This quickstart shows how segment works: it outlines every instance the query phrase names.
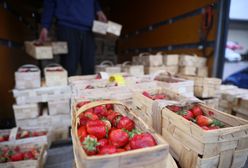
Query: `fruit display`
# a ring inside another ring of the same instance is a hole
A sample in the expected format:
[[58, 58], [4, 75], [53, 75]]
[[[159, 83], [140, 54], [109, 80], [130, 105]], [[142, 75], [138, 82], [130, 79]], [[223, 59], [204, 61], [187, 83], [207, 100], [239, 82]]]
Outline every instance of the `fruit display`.
[[38, 160], [41, 152], [42, 148], [38, 146], [34, 146], [26, 148], [24, 148], [20, 146], [1, 146], [0, 149], [0, 166], [1, 164], [1, 163], [12, 162], [22, 161], [27, 160]]
[[[114, 109], [112, 104], [105, 104], [107, 105], [102, 105], [91, 108], [84, 112], [80, 114], [79, 118], [79, 122], [77, 130], [77, 135], [84, 150], [89, 156], [94, 155], [102, 155], [118, 153], [137, 149], [155, 146], [157, 145], [155, 138], [150, 133], [141, 131], [137, 129], [134, 120], [133, 120], [127, 116], [122, 115], [122, 114]], [[77, 103], [77, 109], [84, 106], [91, 102], [89, 101], [86, 101]]]
[[[205, 115], [203, 111], [199, 105], [195, 104], [196, 105], [188, 106], [183, 106], [173, 105], [167, 106], [168, 109], [176, 113], [184, 118], [193, 122], [205, 130], [213, 130], [225, 127], [223, 123], [220, 121], [216, 119], [212, 119], [209, 117]], [[212, 114], [211, 111], [208, 112], [209, 116], [213, 115]]]

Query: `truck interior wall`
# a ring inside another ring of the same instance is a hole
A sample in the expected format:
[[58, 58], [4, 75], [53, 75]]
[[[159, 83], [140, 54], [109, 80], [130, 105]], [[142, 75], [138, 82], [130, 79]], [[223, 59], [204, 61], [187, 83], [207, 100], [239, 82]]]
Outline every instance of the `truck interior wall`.
[[[134, 1], [128, 0], [121, 0], [117, 1], [113, 1], [111, 5], [111, 18], [115, 20], [124, 25], [122, 36], [123, 37], [128, 33], [133, 32], [143, 27], [162, 21], [176, 17], [195, 10], [201, 8], [203, 8], [215, 2], [214, 0], [199, 1], [197, 0], [188, 0], [187, 2], [183, 0], [165, 0], [146, 1], [138, 0]], [[144, 32], [137, 35], [131, 36], [127, 38], [122, 38], [118, 41], [118, 47], [119, 61], [121, 62], [127, 60], [131, 60], [132, 55], [136, 55], [139, 53], [127, 53], [126, 50], [136, 48], [154, 48], [172, 45], [184, 44], [197, 43], [200, 41], [200, 37], [203, 15], [199, 14], [194, 16], [179, 20], [171, 24], [167, 24], [159, 27], [151, 31]], [[213, 13], [214, 17], [213, 27], [209, 33], [207, 40], [210, 41], [214, 41], [216, 37], [217, 26], [218, 18], [217, 9], [215, 8]], [[188, 49], [184, 48], [180, 49], [166, 51], [167, 53], [196, 54], [202, 57], [202, 52], [197, 48], [190, 48]], [[213, 46], [207, 48], [207, 55], [210, 54], [208, 63], [210, 71], [213, 60]]]
[[37, 63], [32, 58], [26, 55], [23, 47], [23, 42], [28, 39], [32, 39], [33, 35], [29, 29], [28, 29], [24, 23], [20, 22], [16, 16], [12, 13], [5, 9], [1, 3], [0, 6], [0, 19], [1, 23], [0, 30], [0, 37], [1, 41], [6, 41], [9, 45], [3, 44], [5, 43], [0, 43], [0, 74], [1, 78], [0, 83], [0, 123], [0, 128], [5, 127], [9, 124], [10, 127], [13, 123], [13, 114], [12, 105], [14, 101], [11, 91], [14, 87], [14, 73], [18, 68], [20, 66], [24, 64], [31, 63]]

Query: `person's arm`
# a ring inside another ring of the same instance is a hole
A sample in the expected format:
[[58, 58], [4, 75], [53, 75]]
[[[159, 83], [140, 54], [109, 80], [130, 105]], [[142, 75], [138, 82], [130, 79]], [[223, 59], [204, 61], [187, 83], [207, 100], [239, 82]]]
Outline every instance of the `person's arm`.
[[99, 21], [105, 22], [109, 21], [108, 20], [106, 16], [101, 9], [100, 5], [98, 0], [95, 0], [95, 10]]
[[56, 3], [55, 5], [55, 0], [44, 0], [43, 9], [41, 24], [42, 26], [42, 31], [41, 29], [39, 40], [41, 43], [46, 41], [47, 40], [48, 30], [49, 30], [52, 23], [53, 16], [54, 16], [55, 7]]

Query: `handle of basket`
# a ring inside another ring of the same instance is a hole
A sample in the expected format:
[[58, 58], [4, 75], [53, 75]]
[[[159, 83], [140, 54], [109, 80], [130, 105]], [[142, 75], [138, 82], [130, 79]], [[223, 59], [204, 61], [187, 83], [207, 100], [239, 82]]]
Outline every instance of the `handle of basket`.
[[102, 62], [101, 61], [100, 65], [107, 65], [114, 66], [113, 62], [108, 60], [106, 60]]
[[127, 108], [128, 108], [126, 105], [119, 101], [113, 100], [105, 100], [103, 101], [97, 101], [89, 103], [84, 105], [80, 108], [77, 110], [76, 114], [76, 118], [78, 118], [80, 114], [89, 109], [93, 108], [97, 106], [109, 104], [116, 104], [121, 105]]
[[125, 61], [122, 65], [122, 66], [131, 65], [131, 62], [129, 61]]
[[19, 129], [19, 127], [14, 127], [16, 128], [12, 128], [10, 132], [9, 139], [9, 141], [15, 141], [16, 139], [17, 134]]
[[51, 64], [46, 65], [46, 67], [63, 67], [59, 64], [55, 63], [51, 63]]
[[145, 52], [143, 53], [141, 53], [137, 56], [141, 57], [149, 55], [149, 53]]
[[35, 68], [39, 69], [39, 67], [35, 65], [31, 64], [27, 64], [23, 65], [17, 69], [20, 70], [22, 68]]

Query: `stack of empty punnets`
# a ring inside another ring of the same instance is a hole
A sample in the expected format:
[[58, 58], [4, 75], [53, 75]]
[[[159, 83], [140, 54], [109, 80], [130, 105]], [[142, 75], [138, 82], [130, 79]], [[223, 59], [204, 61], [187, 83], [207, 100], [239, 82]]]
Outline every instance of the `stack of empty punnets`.
[[[60, 66], [48, 66], [44, 70], [46, 85], [42, 86], [41, 87], [40, 80], [41, 82], [40, 71], [36, 66], [35, 76], [33, 70], [26, 66], [19, 68], [16, 74], [16, 87], [13, 91], [13, 94], [16, 100], [16, 104], [13, 107], [17, 126], [24, 127], [34, 127], [51, 128], [51, 131], [53, 131], [54, 139], [60, 139], [61, 134], [65, 135], [66, 132], [68, 136], [68, 128], [70, 124], [70, 118], [69, 109], [70, 107], [69, 102], [71, 95], [71, 91], [69, 86], [67, 86], [67, 72]], [[22, 87], [20, 87], [20, 83], [22, 83]], [[32, 77], [32, 80], [28, 79]], [[36, 84], [33, 88], [34, 83]], [[47, 108], [47, 104], [48, 106], [48, 111]], [[38, 85], [35, 83], [39, 83]]]
[[179, 60], [179, 74], [188, 75], [193, 75], [203, 77], [207, 77], [208, 75], [208, 68], [206, 64], [207, 60], [206, 58], [202, 57], [187, 55], [180, 55]]
[[96, 65], [95, 68], [95, 72], [97, 73], [104, 72], [112, 74], [113, 73], [120, 73], [121, 71], [121, 66], [117, 65], [113, 65], [115, 64], [111, 61], [106, 60], [106, 61], [101, 62], [101, 63], [100, 65]]

